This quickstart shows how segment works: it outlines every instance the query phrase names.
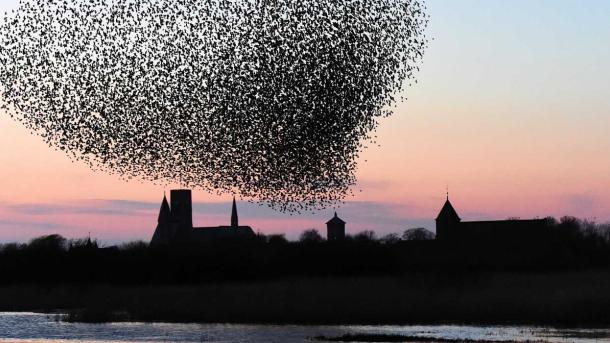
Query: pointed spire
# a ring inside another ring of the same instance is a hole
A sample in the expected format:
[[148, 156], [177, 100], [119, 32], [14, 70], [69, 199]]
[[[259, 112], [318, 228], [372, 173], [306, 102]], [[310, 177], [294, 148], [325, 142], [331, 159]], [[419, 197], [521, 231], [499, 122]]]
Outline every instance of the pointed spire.
[[160, 223], [166, 221], [171, 217], [171, 213], [169, 203], [168, 203], [164, 190], [164, 194], [158, 218], [158, 222]]
[[345, 224], [346, 222], [339, 218], [336, 211], [334, 213], [334, 217], [329, 220], [326, 224]]
[[457, 221], [461, 221], [461, 219], [452, 205], [448, 198], [448, 194], [447, 193], [447, 198], [445, 203], [442, 208], [437, 217], [436, 220], [446, 220]]
[[238, 228], [238, 216], [237, 212], [235, 196], [233, 198], [232, 210], [231, 217], [231, 227], [234, 228]]

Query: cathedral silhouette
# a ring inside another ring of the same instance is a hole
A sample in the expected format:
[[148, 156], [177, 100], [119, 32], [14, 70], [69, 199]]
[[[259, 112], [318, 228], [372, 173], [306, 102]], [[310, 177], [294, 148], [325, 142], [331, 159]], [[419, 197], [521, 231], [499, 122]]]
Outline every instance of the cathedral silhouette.
[[238, 222], [237, 206], [234, 197], [232, 206], [230, 226], [201, 227], [193, 227], [192, 214], [192, 201], [191, 190], [183, 189], [171, 190], [170, 195], [171, 207], [164, 195], [160, 209], [158, 219], [158, 223], [152, 238], [150, 244], [157, 246], [164, 245], [187, 244], [194, 244], [219, 240], [230, 239], [245, 239], [254, 238], [256, 235], [250, 226], [240, 226]]

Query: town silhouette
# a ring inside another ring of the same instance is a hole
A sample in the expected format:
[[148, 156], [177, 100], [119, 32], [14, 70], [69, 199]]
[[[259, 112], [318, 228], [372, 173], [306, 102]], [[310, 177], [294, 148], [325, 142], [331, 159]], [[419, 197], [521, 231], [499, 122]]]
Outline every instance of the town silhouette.
[[349, 218], [341, 218], [336, 211], [326, 222], [326, 236], [314, 229], [304, 230], [297, 241], [288, 241], [284, 235], [256, 233], [251, 227], [242, 225], [235, 198], [227, 217], [227, 226], [199, 227], [193, 226], [191, 190], [170, 190], [170, 200], [163, 196], [156, 226], [150, 242], [129, 242], [116, 246], [102, 246], [92, 237], [70, 240], [56, 234], [35, 238], [26, 244], [12, 243], [0, 246], [0, 310], [44, 310], [67, 309], [70, 314], [66, 320], [95, 322], [121, 320], [227, 322], [328, 323], [487, 322], [497, 323], [610, 324], [608, 313], [610, 278], [610, 225], [569, 217], [520, 220], [463, 221], [447, 196], [436, 219], [436, 235], [425, 228], [410, 228], [401, 233], [377, 237], [373, 230], [348, 235]]
[[[423, 228], [408, 229], [400, 238], [396, 235], [389, 235], [380, 240], [395, 243], [400, 240], [411, 241], [435, 240], [441, 244], [449, 242], [481, 248], [487, 245], [515, 248], [526, 245], [544, 245], [558, 233], [551, 229], [558, 225], [554, 218], [535, 219], [517, 219], [477, 221], [462, 221], [449, 199], [448, 193], [446, 199], [436, 219], [436, 234]], [[170, 190], [170, 203], [164, 194], [160, 208], [157, 226], [150, 242], [150, 246], [160, 248], [184, 247], [231, 242], [245, 242], [260, 239], [250, 226], [240, 226], [235, 197], [232, 203], [230, 224], [212, 227], [194, 227], [193, 222], [191, 190], [185, 189]], [[326, 241], [336, 244], [351, 239], [375, 241], [375, 232], [365, 230], [354, 237], [346, 237], [346, 221], [340, 218], [335, 210], [333, 217], [326, 222]], [[560, 225], [572, 226], [576, 233], [585, 230], [589, 236], [598, 235], [600, 239], [608, 239], [610, 233], [608, 225], [599, 225], [589, 222], [582, 222], [575, 218], [565, 217]], [[322, 242], [324, 239], [317, 230], [311, 229], [302, 233], [300, 241]], [[272, 239], [279, 240], [282, 235], [273, 235]]]

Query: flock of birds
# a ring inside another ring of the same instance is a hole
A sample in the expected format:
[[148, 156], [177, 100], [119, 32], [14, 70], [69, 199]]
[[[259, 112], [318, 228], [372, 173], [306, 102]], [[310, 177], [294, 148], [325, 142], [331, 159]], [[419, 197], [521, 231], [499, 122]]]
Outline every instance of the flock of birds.
[[16, 10], [6, 14], [0, 26], [0, 91], [2, 108], [53, 147], [64, 151], [74, 159], [87, 162], [92, 168], [161, 184], [174, 183], [220, 193], [233, 193], [283, 211], [296, 212], [333, 206], [351, 193], [358, 155], [366, 144], [372, 142], [379, 118], [389, 115], [406, 86], [413, 82], [428, 43], [425, 34], [428, 18], [423, 0], [22, 0]]

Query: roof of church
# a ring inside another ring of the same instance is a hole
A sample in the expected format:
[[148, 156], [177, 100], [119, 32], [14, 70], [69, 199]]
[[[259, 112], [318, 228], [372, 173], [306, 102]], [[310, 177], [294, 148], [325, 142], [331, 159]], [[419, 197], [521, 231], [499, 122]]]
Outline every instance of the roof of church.
[[[231, 230], [231, 229], [235, 230], [236, 228], [233, 227], [229, 225], [223, 225], [223, 226], [203, 227], [193, 227], [193, 230], [214, 230], [218, 229], [227, 230]], [[237, 229], [244, 229], [248, 229], [252, 230], [253, 229], [249, 226], [238, 226]]]
[[494, 220], [490, 220], [472, 221], [468, 221], [462, 222], [462, 224], [481, 225], [504, 223], [509, 224], [518, 224], [522, 223], [527, 224], [544, 224], [548, 222], [547, 219], [542, 219], [537, 218], [533, 219], [516, 219]]
[[343, 224], [347, 223], [338, 217], [336, 211], [334, 214], [334, 217], [327, 222], [325, 223], [328, 224]]
[[447, 199], [436, 219], [447, 218], [461, 220], [457, 213], [450, 202], [448, 198]]
[[169, 220], [171, 217], [171, 211], [166, 197], [165, 194], [164, 195], [160, 209], [158, 218], [158, 222], [163, 222], [161, 221]]
[[194, 228], [191, 232], [193, 239], [211, 239], [234, 238], [251, 238], [255, 236], [253, 229], [249, 226], [238, 226], [237, 228], [230, 226], [219, 226], [215, 227], [200, 227]]

